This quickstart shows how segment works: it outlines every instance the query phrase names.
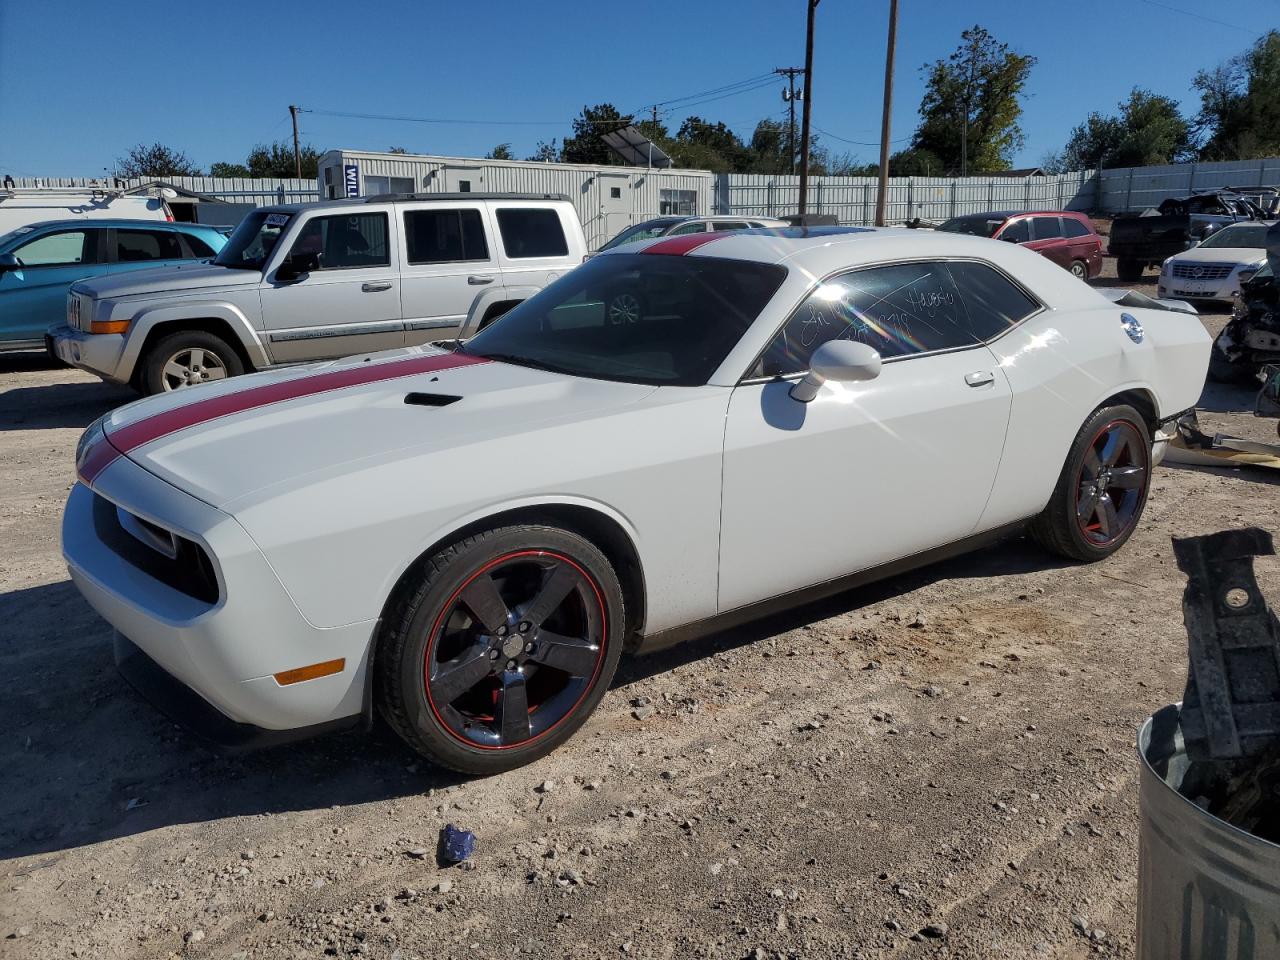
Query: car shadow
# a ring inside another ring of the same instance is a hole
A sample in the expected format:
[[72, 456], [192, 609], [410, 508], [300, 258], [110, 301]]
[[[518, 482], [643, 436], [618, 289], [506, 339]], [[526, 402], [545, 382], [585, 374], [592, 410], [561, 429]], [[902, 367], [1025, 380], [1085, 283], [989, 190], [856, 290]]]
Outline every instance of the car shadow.
[[[0, 594], [0, 726], [8, 735], [0, 741], [0, 762], [8, 785], [0, 795], [0, 858], [51, 854], [177, 824], [204, 822], [239, 816], [310, 810], [397, 798], [466, 782], [469, 778], [424, 762], [382, 726], [234, 755], [219, 754], [171, 722], [135, 693], [115, 670], [111, 650], [111, 630], [83, 600], [69, 580]], [[663, 651], [625, 660], [612, 686], [623, 687], [649, 676], [941, 580], [1037, 571], [1063, 564], [1024, 540], [1015, 540], [762, 619]]]
[[1206, 412], [1227, 413], [1252, 412], [1256, 406], [1258, 393], [1263, 384], [1229, 384], [1206, 380], [1203, 391], [1196, 405], [1197, 410]]
[[102, 414], [138, 398], [136, 394], [127, 388], [95, 380], [82, 382], [58, 383], [35, 387], [17, 387], [0, 393], [0, 431], [31, 430], [58, 428], [83, 428]]
[[843, 592], [684, 642], [666, 649], [623, 660], [614, 681], [614, 687], [625, 686], [721, 652], [750, 645], [758, 641], [905, 594], [939, 581], [1027, 574], [1070, 566], [1071, 562], [1050, 554], [1025, 537], [1018, 537]]
[[372, 735], [361, 730], [237, 755], [219, 754], [166, 719], [132, 690], [115, 669], [111, 649], [112, 629], [87, 605], [69, 580], [0, 594], [0, 730], [0, 768], [5, 770], [5, 788], [0, 794], [0, 859], [48, 854], [183, 823], [204, 822], [231, 817], [351, 805], [409, 795], [462, 782], [464, 777], [422, 761], [389, 732], [376, 727]]

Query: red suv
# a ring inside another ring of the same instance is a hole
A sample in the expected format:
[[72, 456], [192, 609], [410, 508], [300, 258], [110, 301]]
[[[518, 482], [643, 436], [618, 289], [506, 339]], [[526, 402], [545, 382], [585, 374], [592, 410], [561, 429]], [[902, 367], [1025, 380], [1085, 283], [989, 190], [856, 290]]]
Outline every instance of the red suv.
[[963, 215], [944, 222], [937, 228], [943, 231], [987, 237], [1025, 245], [1059, 264], [1081, 279], [1089, 279], [1100, 275], [1102, 263], [1102, 241], [1085, 214], [1067, 211], [1029, 211], [1025, 212], [999, 212]]

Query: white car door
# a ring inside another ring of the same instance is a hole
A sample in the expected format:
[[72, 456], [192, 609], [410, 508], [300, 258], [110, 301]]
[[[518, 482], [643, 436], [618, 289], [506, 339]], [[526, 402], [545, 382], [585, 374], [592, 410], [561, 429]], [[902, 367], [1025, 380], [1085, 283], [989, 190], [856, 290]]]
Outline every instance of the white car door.
[[407, 346], [456, 336], [477, 296], [493, 285], [501, 286], [501, 275], [493, 248], [488, 239], [492, 234], [487, 207], [481, 200], [400, 209], [398, 229], [403, 232], [404, 264], [401, 271], [402, 283], [401, 296]]
[[[940, 262], [885, 265], [853, 271], [825, 280], [780, 329], [749, 380], [733, 390], [725, 432], [719, 605], [721, 612], [962, 540], [975, 531], [997, 476], [1011, 407], [1011, 390], [991, 351], [973, 336], [949, 270]], [[795, 374], [806, 370], [813, 349], [836, 337], [858, 340], [876, 347], [885, 362], [873, 381], [848, 385], [827, 383], [809, 404], [790, 397]]]
[[[262, 288], [263, 325], [273, 360], [283, 362], [330, 358], [397, 347], [404, 344], [396, 236], [389, 228], [389, 212], [386, 208], [373, 210], [354, 207], [339, 213], [318, 212], [297, 227], [287, 254], [269, 271]], [[303, 271], [296, 279], [282, 279], [280, 269], [288, 263]]]

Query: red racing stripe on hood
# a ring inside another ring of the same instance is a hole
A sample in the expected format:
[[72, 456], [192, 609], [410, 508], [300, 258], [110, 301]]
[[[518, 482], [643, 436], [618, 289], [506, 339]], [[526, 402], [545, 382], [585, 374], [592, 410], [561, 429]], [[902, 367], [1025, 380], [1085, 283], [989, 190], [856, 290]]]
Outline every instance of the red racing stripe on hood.
[[82, 481], [89, 483], [118, 457], [150, 442], [188, 428], [250, 410], [307, 396], [404, 377], [490, 362], [487, 358], [451, 353], [416, 357], [374, 364], [363, 364], [264, 385], [192, 402], [106, 433], [106, 439], [87, 452], [79, 471]]
[[726, 236], [726, 231], [706, 233], [682, 235], [659, 241], [641, 251], [640, 253], [679, 256], [684, 255], [701, 246]]

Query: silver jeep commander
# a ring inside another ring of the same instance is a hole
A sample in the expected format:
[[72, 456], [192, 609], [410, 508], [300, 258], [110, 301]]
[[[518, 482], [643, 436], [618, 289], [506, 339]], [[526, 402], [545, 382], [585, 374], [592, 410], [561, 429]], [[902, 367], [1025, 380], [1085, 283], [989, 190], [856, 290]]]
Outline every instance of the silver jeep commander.
[[582, 262], [587, 251], [576, 209], [564, 196], [524, 194], [396, 194], [258, 209], [246, 217], [214, 260], [80, 281], [68, 292], [67, 323], [49, 330], [57, 357], [103, 378], [152, 394], [284, 364], [325, 359], [469, 335]]

